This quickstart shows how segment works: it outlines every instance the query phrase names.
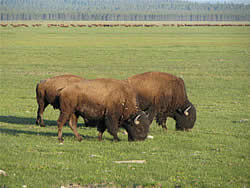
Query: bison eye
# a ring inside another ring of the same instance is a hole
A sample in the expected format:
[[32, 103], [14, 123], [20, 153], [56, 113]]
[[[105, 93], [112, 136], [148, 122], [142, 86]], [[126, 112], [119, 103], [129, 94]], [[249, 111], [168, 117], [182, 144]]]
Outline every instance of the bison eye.
[[181, 109], [177, 109], [177, 112], [182, 114], [182, 110]]

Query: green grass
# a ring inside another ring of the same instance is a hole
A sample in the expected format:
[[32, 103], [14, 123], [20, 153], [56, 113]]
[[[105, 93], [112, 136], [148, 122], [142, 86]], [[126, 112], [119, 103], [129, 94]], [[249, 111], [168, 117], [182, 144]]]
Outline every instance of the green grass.
[[[5, 171], [9, 176], [0, 176], [0, 187], [21, 187], [25, 185], [29, 187], [58, 187], [73, 184], [87, 185], [91, 184], [125, 186], [132, 186], [142, 185], [148, 187], [156, 186], [171, 187], [179, 186], [184, 187], [250, 187], [249, 145], [250, 131], [250, 121], [239, 121], [250, 118], [250, 27], [185, 27], [126, 28], [122, 27], [114, 28], [48, 28], [44, 25], [39, 28], [0, 28], [0, 160], [0, 169]], [[89, 79], [107, 77], [119, 79], [124, 79], [132, 75], [147, 71], [159, 71], [168, 72], [184, 78], [190, 100], [197, 107], [197, 121], [192, 132], [175, 132], [175, 123], [172, 119], [168, 120], [169, 132], [165, 132], [153, 122], [149, 133], [155, 137], [142, 142], [128, 142], [126, 135], [120, 134], [121, 142], [115, 143], [111, 142], [112, 136], [105, 132], [103, 142], [97, 142], [97, 129], [81, 127], [84, 120], [80, 119], [78, 130], [85, 138], [80, 144], [76, 141], [72, 132], [68, 126], [63, 127], [64, 144], [60, 145], [57, 140], [57, 128], [56, 121], [60, 111], [54, 111], [52, 107], [48, 107], [44, 114], [46, 128], [41, 128], [35, 125], [37, 106], [35, 96], [36, 83], [43, 79], [54, 76], [68, 73], [82, 76]], [[146, 160], [146, 164], [114, 164], [119, 160]]]

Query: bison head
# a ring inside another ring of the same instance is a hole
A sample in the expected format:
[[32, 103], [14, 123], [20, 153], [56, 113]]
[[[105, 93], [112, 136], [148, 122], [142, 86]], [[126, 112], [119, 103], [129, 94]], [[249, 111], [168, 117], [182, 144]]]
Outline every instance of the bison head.
[[176, 130], [187, 130], [192, 129], [195, 123], [196, 119], [196, 110], [192, 103], [189, 101], [186, 103], [180, 108], [177, 109], [174, 115], [174, 119], [176, 120]]
[[125, 125], [125, 129], [127, 130], [128, 134], [128, 140], [130, 141], [145, 140], [147, 137], [149, 130], [150, 125], [152, 122], [155, 115], [155, 110], [154, 112], [153, 106], [152, 108], [147, 111], [147, 112], [142, 111], [138, 112], [133, 118], [132, 117], [128, 124]]

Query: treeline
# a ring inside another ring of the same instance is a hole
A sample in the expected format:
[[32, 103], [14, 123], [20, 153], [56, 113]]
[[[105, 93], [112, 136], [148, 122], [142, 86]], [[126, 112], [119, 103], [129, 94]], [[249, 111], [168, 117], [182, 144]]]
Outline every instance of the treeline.
[[52, 0], [48, 1], [40, 0], [0, 0], [0, 20], [63, 20], [67, 21], [71, 20], [82, 21], [80, 20], [109, 21], [250, 21], [250, 5], [226, 3], [221, 4], [199, 3], [190, 2], [178, 0], [101, 0]]
[[[207, 24], [151, 24], [127, 24], [107, 23], [103, 24], [99, 23], [93, 24], [79, 24], [68, 24], [62, 23], [64, 24], [44, 24], [48, 27], [58, 27], [62, 28], [77, 27], [81, 27], [79, 28], [86, 27], [91, 27], [89, 28], [96, 27], [229, 27], [245, 27], [250, 26], [250, 24]], [[42, 24], [25, 24], [27, 23], [11, 24], [3, 23], [1, 24], [0, 25], [2, 27], [6, 27], [10, 26], [14, 28], [19, 27], [40, 27], [44, 25]]]

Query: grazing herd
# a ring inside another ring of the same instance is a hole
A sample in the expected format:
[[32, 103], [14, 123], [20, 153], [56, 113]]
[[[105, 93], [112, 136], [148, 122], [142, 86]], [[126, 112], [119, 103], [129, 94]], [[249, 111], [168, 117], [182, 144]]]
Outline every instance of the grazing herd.
[[43, 119], [43, 113], [46, 107], [50, 104], [56, 109], [60, 109], [60, 114], [57, 121], [58, 129], [58, 138], [59, 142], [63, 142], [62, 133], [62, 128], [67, 121], [78, 141], [83, 140], [77, 131], [77, 122], [80, 115], [84, 119], [86, 126], [96, 126], [99, 133], [98, 138], [101, 142], [103, 133], [107, 130], [117, 142], [121, 139], [117, 135], [119, 128], [123, 128], [128, 132], [128, 141], [146, 140], [152, 122], [155, 118], [157, 123], [167, 130], [166, 121], [168, 116], [172, 118], [176, 121], [176, 130], [188, 130], [192, 129], [196, 120], [196, 109], [188, 99], [184, 83], [182, 79], [170, 74], [161, 72], [148, 72], [132, 76], [125, 80], [120, 80], [104, 78], [88, 80], [78, 76], [72, 75], [63, 75], [49, 78], [38, 83], [36, 89], [36, 96], [38, 105], [36, 125], [45, 126]]
[[[222, 24], [218, 23], [214, 24], [203, 24], [199, 23], [195, 24], [128, 24], [130, 23], [125, 24], [107, 23], [86, 24], [78, 23], [80, 24], [76, 24], [70, 23], [72, 24], [68, 24], [62, 23], [64, 24], [57, 24], [53, 23], [51, 24], [47, 24], [47, 27], [59, 27], [63, 28], [76, 27], [90, 27], [88, 28], [95, 27], [158, 27], [162, 26], [165, 27], [211, 27], [209, 26], [216, 27], [223, 27], [240, 26], [238, 27], [246, 26], [250, 26], [250, 24]], [[15, 23], [17, 24], [11, 23], [13, 24], [1, 23], [0, 22], [0, 26], [5, 27], [6, 27], [9, 25], [15, 28], [18, 27], [28, 27], [30, 26], [35, 27], [39, 27], [44, 26], [41, 24], [32, 24], [30, 25], [22, 23], [21, 24]]]

